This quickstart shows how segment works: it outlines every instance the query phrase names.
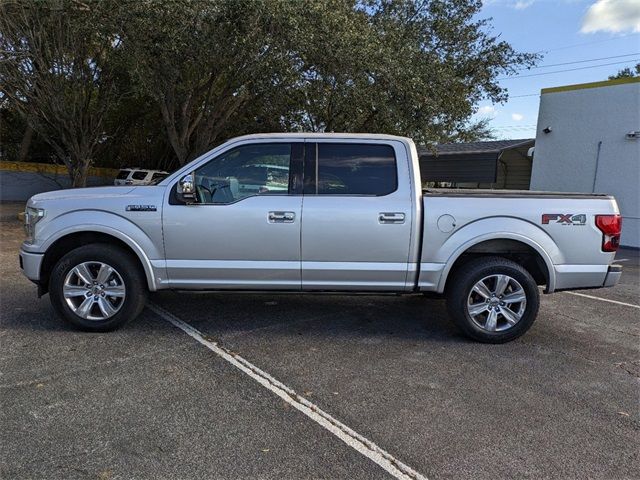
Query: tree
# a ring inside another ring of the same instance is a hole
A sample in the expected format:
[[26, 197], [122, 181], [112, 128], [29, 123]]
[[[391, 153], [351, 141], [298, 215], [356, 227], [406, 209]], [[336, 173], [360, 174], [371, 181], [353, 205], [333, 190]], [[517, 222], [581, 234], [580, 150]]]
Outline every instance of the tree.
[[[68, 169], [75, 185], [84, 185], [91, 162], [118, 166], [144, 163], [148, 166], [181, 165], [231, 136], [262, 131], [319, 131], [374, 132], [407, 135], [422, 143], [477, 139], [488, 135], [487, 124], [472, 120], [480, 99], [503, 102], [508, 94], [496, 80], [535, 63], [537, 55], [519, 53], [491, 32], [490, 20], [479, 20], [481, 0], [328, 0], [306, 1], [257, 0], [105, 0], [97, 1], [69, 0], [5, 0], [0, 7], [0, 91], [15, 112], [34, 129], [38, 142], [43, 138]], [[25, 152], [28, 138], [22, 122], [11, 138], [22, 138]], [[12, 155], [22, 149], [17, 145], [2, 150]], [[5, 116], [6, 101], [0, 105]]]
[[95, 2], [88, 5], [80, 2], [60, 2], [52, 0], [44, 0], [39, 2], [20, 1], [3, 3], [0, 8], [0, 82], [2, 93], [35, 131], [49, 144], [59, 159], [67, 168], [74, 187], [86, 186], [87, 174], [97, 148], [104, 137], [103, 124], [107, 110], [118, 94], [110, 62], [114, 45], [114, 36], [101, 28], [108, 13], [108, 3]]
[[610, 80], [624, 78], [630, 78], [640, 76], [640, 63], [637, 63], [633, 69], [629, 67], [625, 67], [624, 69], [620, 69], [615, 75], [611, 75], [607, 78]]
[[276, 73], [288, 67], [281, 57], [274, 55], [276, 44], [273, 38], [278, 26], [279, 12], [288, 8], [287, 2], [246, 0], [197, 2], [186, 0], [170, 0], [163, 2], [141, 0], [120, 10], [123, 20], [123, 47], [131, 61], [131, 70], [140, 91], [150, 94], [158, 104], [168, 138], [181, 165], [193, 158], [216, 142], [232, 117], [250, 102], [255, 101], [266, 91], [272, 92], [277, 86]]
[[370, 0], [357, 3], [346, 12], [337, 5], [329, 7], [335, 18], [316, 3], [307, 10], [309, 17], [298, 41], [302, 75], [300, 110], [289, 127], [315, 130], [380, 132], [410, 136], [422, 143], [473, 139], [487, 134], [486, 123], [470, 121], [478, 102], [485, 97], [495, 102], [505, 101], [508, 93], [497, 82], [497, 77], [514, 73], [517, 69], [530, 66], [538, 59], [537, 55], [516, 53], [509, 44], [490, 34], [489, 20], [476, 20], [482, 5], [480, 1], [458, 0]]
[[273, 0], [249, 0], [198, 2], [175, 0], [164, 2], [141, 1], [123, 11], [123, 46], [132, 62], [131, 69], [141, 92], [147, 92], [158, 102], [169, 139], [181, 165], [230, 135], [258, 131], [365, 131], [407, 135], [423, 142], [478, 138], [487, 135], [486, 123], [470, 121], [478, 102], [485, 97], [501, 103], [508, 95], [495, 79], [532, 65], [539, 57], [515, 52], [509, 44], [490, 34], [488, 20], [475, 20], [481, 7], [481, 0], [324, 0], [316, 2], [281, 2]]

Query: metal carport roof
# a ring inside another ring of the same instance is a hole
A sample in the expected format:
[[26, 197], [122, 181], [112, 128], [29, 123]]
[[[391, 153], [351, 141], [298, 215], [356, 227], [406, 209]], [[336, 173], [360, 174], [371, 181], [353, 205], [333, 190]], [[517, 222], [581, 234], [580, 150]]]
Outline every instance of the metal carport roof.
[[497, 174], [497, 161], [503, 151], [515, 148], [533, 146], [535, 139], [517, 139], [508, 140], [439, 144], [432, 149], [428, 147], [419, 147], [418, 151], [420, 162], [422, 180], [432, 182], [464, 182], [495, 183]]

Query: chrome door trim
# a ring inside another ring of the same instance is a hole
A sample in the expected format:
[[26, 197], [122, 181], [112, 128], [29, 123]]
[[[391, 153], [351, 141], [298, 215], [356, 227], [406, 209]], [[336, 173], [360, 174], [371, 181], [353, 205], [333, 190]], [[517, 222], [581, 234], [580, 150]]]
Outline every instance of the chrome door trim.
[[[299, 278], [300, 270], [300, 262], [296, 260], [278, 261], [224, 260], [167, 260], [166, 265], [170, 279], [169, 283], [171, 288], [196, 289], [251, 289], [274, 290], [283, 289], [300, 290], [301, 286]], [[188, 276], [171, 275], [172, 272], [189, 272]]]
[[379, 223], [384, 224], [405, 224], [405, 213], [401, 212], [380, 212], [378, 219]]
[[303, 290], [340, 290], [363, 291], [401, 291], [406, 290], [405, 279], [407, 268], [407, 263], [375, 262], [356, 262], [302, 261], [302, 269], [305, 274], [303, 282]]

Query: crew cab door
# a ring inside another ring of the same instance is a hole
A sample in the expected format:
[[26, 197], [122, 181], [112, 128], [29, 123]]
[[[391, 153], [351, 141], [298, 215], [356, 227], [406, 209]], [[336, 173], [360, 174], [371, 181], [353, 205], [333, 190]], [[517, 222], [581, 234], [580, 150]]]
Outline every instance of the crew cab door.
[[318, 140], [306, 144], [304, 166], [304, 186], [302, 240], [302, 290], [380, 290], [401, 291], [407, 289], [407, 276], [412, 227], [412, 199], [406, 150], [401, 142], [383, 142], [371, 140], [356, 141]]
[[299, 290], [301, 285], [300, 257], [301, 193], [301, 178], [303, 143], [254, 141], [229, 149], [196, 168], [194, 178], [197, 200], [195, 204], [180, 203], [175, 194], [175, 184], [163, 209], [163, 225], [167, 273], [171, 287], [201, 289], [286, 289]]

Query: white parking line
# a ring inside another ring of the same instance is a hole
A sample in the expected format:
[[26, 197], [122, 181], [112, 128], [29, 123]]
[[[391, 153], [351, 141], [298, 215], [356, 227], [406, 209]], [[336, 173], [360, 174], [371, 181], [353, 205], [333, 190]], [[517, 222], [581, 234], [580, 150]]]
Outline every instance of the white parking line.
[[214, 342], [207, 340], [200, 331], [155, 304], [148, 302], [147, 306], [162, 318], [180, 329], [223, 359], [281, 398], [289, 404], [323, 427], [348, 445], [380, 466], [397, 479], [408, 480], [427, 480], [427, 478], [401, 462], [389, 453], [336, 419], [305, 398], [297, 394], [294, 390], [283, 384], [239, 355], [233, 353]]
[[577, 296], [593, 299], [611, 303], [630, 307], [640, 309], [640, 305], [638, 305], [612, 300], [594, 296], [584, 294], [575, 292], [567, 291], [566, 293]]

